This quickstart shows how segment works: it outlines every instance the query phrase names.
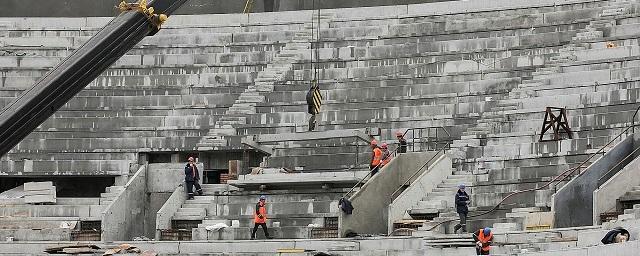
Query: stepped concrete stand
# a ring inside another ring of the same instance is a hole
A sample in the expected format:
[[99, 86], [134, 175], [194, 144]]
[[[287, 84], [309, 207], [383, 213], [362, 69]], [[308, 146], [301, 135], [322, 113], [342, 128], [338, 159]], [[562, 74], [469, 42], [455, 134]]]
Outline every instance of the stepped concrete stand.
[[596, 189], [619, 171], [634, 159], [628, 157], [638, 145], [638, 137], [634, 134], [617, 143], [617, 144], [608, 152], [585, 170], [578, 176], [558, 190], [553, 196], [553, 205], [552, 210], [556, 212], [555, 219], [555, 223], [556, 227], [566, 227], [590, 225], [593, 224], [594, 216], [593, 193]]
[[[393, 201], [393, 193], [403, 188], [404, 184], [410, 184], [418, 177], [420, 173], [427, 171], [432, 164], [441, 159], [437, 157], [437, 152], [423, 152], [419, 153], [404, 153], [395, 158], [381, 169], [379, 173], [370, 178], [361, 189], [349, 197], [354, 209], [353, 214], [348, 215], [341, 211], [339, 218], [339, 224], [340, 236], [342, 237], [349, 232], [355, 232], [359, 234], [387, 234], [388, 230], [388, 207]], [[418, 175], [413, 175], [419, 171]]]
[[56, 189], [52, 182], [29, 182], [24, 184], [24, 188], [25, 194], [24, 199], [25, 203], [30, 204], [46, 203], [51, 204], [56, 204]]
[[[121, 14], [115, 18], [85, 44], [48, 73], [32, 87], [0, 112], [0, 155], [4, 155], [12, 148], [61, 107], [106, 69], [146, 36], [155, 34], [158, 29], [144, 13], [133, 11], [129, 11]], [[187, 0], [153, 0], [149, 6], [154, 8], [157, 13], [169, 15], [183, 4]]]

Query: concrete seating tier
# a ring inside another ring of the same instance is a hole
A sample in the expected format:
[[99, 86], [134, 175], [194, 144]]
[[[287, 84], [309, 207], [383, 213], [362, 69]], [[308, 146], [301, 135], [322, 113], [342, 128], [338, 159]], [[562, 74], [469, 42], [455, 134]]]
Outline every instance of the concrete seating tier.
[[[89, 84], [88, 87], [121, 87], [129, 85], [134, 86], [185, 86], [183, 85], [204, 86], [217, 84], [221, 83], [242, 84], [252, 83], [254, 77], [253, 72], [239, 72], [237, 73], [203, 73], [199, 75], [191, 74], [160, 75], [151, 77], [144, 75], [124, 76], [120, 75], [110, 76], [101, 76]], [[3, 83], [4, 87], [8, 87], [20, 89], [25, 89], [37, 82], [39, 77], [25, 76], [7, 76]]]
[[36, 158], [43, 160], [34, 161], [25, 165], [25, 160], [18, 160], [4, 161], [0, 162], [0, 169], [6, 176], [34, 176], [63, 175], [77, 175], [79, 169], [83, 175], [99, 175], [116, 176], [128, 174], [132, 164], [137, 163], [137, 160], [78, 160], [74, 159], [70, 160], [50, 160], [51, 157], [47, 158], [44, 156]]
[[[625, 60], [607, 66], [606, 61], [639, 55], [636, 41], [625, 39], [636, 34], [638, 4], [613, 1], [592, 1], [557, 5], [549, 2], [471, 11], [464, 9], [460, 13], [418, 12], [407, 8], [404, 14], [347, 19], [344, 10], [322, 16], [328, 25], [322, 32], [320, 75], [325, 97], [319, 130], [377, 127], [384, 128], [383, 136], [410, 127], [447, 126], [458, 141], [458, 171], [417, 204], [416, 210], [435, 209], [445, 218], [451, 209], [451, 188], [461, 182], [469, 182], [476, 206], [489, 206], [511, 189], [533, 186], [587, 155], [591, 149], [605, 143], [616, 125], [624, 124], [623, 118], [604, 117], [630, 111], [607, 106], [636, 101], [637, 88], [611, 84], [612, 80], [637, 77], [637, 62]], [[238, 89], [194, 93], [183, 90], [163, 93], [159, 90], [115, 94], [84, 92], [18, 146], [11, 156], [17, 159], [20, 153], [66, 153], [63, 159], [49, 160], [75, 164], [67, 152], [117, 152], [134, 153], [141, 150], [164, 151], [193, 150], [202, 138], [229, 135], [234, 146], [239, 146], [237, 136], [302, 130], [308, 117], [303, 104], [307, 86], [291, 85], [312, 78], [308, 52], [309, 28], [301, 12], [291, 25], [275, 19], [259, 26], [233, 27], [226, 25], [227, 19], [206, 27], [171, 28], [147, 39], [91, 84], [89, 88], [147, 86], [156, 88], [240, 84]], [[26, 88], [65, 55], [66, 47], [75, 48], [87, 40], [105, 20], [86, 20], [78, 26], [90, 27], [88, 31], [38, 31], [23, 25], [41, 21], [20, 21], [13, 31], [4, 32], [1, 44], [36, 56], [0, 56], [0, 67], [4, 66], [11, 72], [0, 86]], [[370, 154], [352, 146], [337, 147], [324, 145], [316, 148], [283, 143], [265, 163], [269, 166], [303, 166], [305, 170], [335, 171], [352, 167], [366, 168]], [[186, 203], [174, 216], [176, 220], [212, 220], [238, 216], [242, 223], [231, 231], [234, 238], [247, 238], [248, 222], [257, 196], [238, 193], [227, 196], [230, 200], [222, 203], [219, 195], [209, 195]], [[335, 214], [337, 196], [311, 202], [274, 193], [268, 209], [283, 225], [277, 231], [283, 237], [301, 237], [310, 231], [305, 225], [320, 214]], [[541, 106], [559, 103], [571, 109], [571, 124], [579, 134], [576, 138], [554, 144], [533, 142], [529, 127], [539, 127]], [[124, 173], [135, 160], [122, 155], [110, 160], [98, 154], [77, 157], [90, 165], [108, 161], [107, 166], [118, 161], [120, 169], [106, 173]], [[562, 90], [551, 86], [577, 87], [594, 80], [607, 83], [607, 89], [588, 94], [590, 88]], [[625, 46], [610, 50], [588, 48], [610, 40]], [[515, 221], [502, 214], [478, 221], [477, 225], [498, 221]], [[69, 167], [38, 166], [47, 161], [38, 161], [36, 174]], [[536, 201], [534, 193], [518, 206], [529, 206]], [[304, 221], [294, 222], [294, 214], [309, 214]], [[427, 77], [414, 79], [427, 82], [407, 84], [410, 76]], [[464, 137], [476, 134], [492, 134], [490, 138]], [[546, 161], [557, 164], [547, 168], [536, 168]], [[43, 45], [42, 49], [30, 51], [26, 47]], [[265, 181], [248, 182], [245, 175], [244, 184], [256, 185]], [[528, 95], [526, 87], [534, 87], [535, 95]], [[83, 118], [78, 118], [82, 109], [90, 109]], [[214, 234], [205, 233], [205, 239], [217, 239]], [[497, 177], [519, 179], [507, 183]], [[194, 232], [202, 231], [207, 226], [203, 222]], [[183, 17], [184, 26], [195, 17]], [[91, 135], [92, 131], [109, 137], [101, 138]], [[589, 47], [569, 44], [589, 42]], [[579, 65], [565, 65], [572, 61], [583, 62]], [[599, 132], [589, 131], [589, 127], [599, 127]], [[482, 173], [477, 166], [492, 171]], [[70, 21], [62, 19], [55, 27]], [[8, 93], [6, 99], [17, 97]]]
[[42, 153], [30, 152], [23, 152], [15, 153], [11, 152], [4, 156], [10, 159], [19, 160], [25, 159], [36, 160], [51, 160], [52, 157], [51, 154], [55, 154], [55, 159], [60, 160], [126, 160], [133, 161], [137, 159], [137, 152], [134, 153], [130, 152], [112, 152], [104, 153], [100, 152], [94, 153], [82, 153], [82, 154], [70, 152], [46, 152]]
[[[318, 189], [324, 185], [328, 185], [333, 188], [338, 187], [350, 187], [361, 181], [368, 173], [367, 171], [333, 172], [324, 171], [320, 173], [278, 173], [270, 174], [248, 175], [240, 175], [237, 180], [231, 180], [227, 182], [234, 186], [244, 188], [256, 188], [265, 185], [270, 189], [278, 188], [282, 189], [286, 188], [303, 187], [307, 188], [315, 185]], [[302, 170], [306, 172], [310, 170]]]
[[[269, 218], [268, 224], [273, 235], [277, 238], [309, 238], [311, 228], [309, 224], [325, 225], [325, 218], [337, 218], [337, 201], [348, 188], [312, 188], [307, 186], [303, 189], [287, 190], [267, 190], [259, 193], [244, 191], [232, 191], [217, 195], [213, 195], [205, 189], [205, 196], [196, 196], [194, 200], [187, 200], [173, 216], [172, 221], [192, 221], [201, 222], [193, 231], [192, 240], [215, 240], [224, 239], [228, 240], [249, 239], [253, 223], [253, 216], [259, 195], [267, 195], [267, 214]], [[226, 223], [229, 227], [220, 232], [207, 231], [207, 226], [212, 226], [217, 223]], [[262, 174], [257, 176], [267, 177], [263, 184], [270, 188], [273, 183], [268, 179], [269, 174]]]
[[19, 150], [24, 148], [30, 151], [46, 150], [62, 152], [87, 152], [134, 151], [138, 151], [142, 148], [157, 150], [165, 149], [170, 150], [178, 148], [191, 148], [199, 141], [200, 137], [142, 137], [132, 138], [58, 138], [34, 139], [26, 138], [14, 149]]
[[100, 198], [56, 198], [55, 204], [41, 205], [37, 205], [25, 204], [25, 198], [7, 199], [0, 200], [1, 207], [0, 214], [0, 235], [20, 241], [70, 241], [75, 239], [74, 234], [82, 229], [82, 222], [100, 222], [102, 219], [102, 214], [105, 209], [124, 188], [120, 186], [112, 186], [106, 188], [105, 193], [101, 193]]
[[[611, 245], [602, 245], [600, 241], [608, 231], [613, 228], [622, 226], [630, 231], [632, 238], [639, 232], [637, 227], [638, 221], [637, 216], [638, 206], [634, 206], [634, 208], [625, 210], [625, 214], [620, 215], [618, 220], [609, 222], [596, 226], [591, 226], [523, 231], [504, 230], [494, 226], [494, 246], [492, 246], [492, 254], [501, 255], [550, 255], [584, 255], [592, 253], [600, 254], [605, 251], [616, 254], [624, 249], [619, 247], [624, 247], [636, 241], [631, 242]], [[439, 253], [437, 255], [458, 255], [465, 252], [466, 248], [461, 247], [457, 248], [448, 248], [444, 246], [438, 248], [432, 245], [443, 245], [455, 243], [455, 239], [460, 239], [460, 236], [446, 235], [428, 235], [425, 238], [427, 242], [427, 252]], [[635, 250], [637, 245], [633, 244], [629, 250], [623, 254], [631, 253]], [[438, 244], [431, 242], [435, 240], [440, 241]]]
[[[215, 71], [239, 71], [237, 72], [256, 70], [273, 59], [274, 52], [261, 52], [260, 54], [250, 53], [232, 53], [210, 54], [200, 54], [196, 55], [192, 53], [184, 54], [135, 55], [126, 55], [115, 62], [114, 66], [119, 68], [134, 67], [141, 65], [151, 66], [178, 67], [209, 64], [212, 69], [217, 68]], [[0, 56], [0, 68], [49, 68], [53, 67], [63, 60], [64, 56], [57, 57], [47, 56]], [[210, 64], [215, 62], [215, 66]]]

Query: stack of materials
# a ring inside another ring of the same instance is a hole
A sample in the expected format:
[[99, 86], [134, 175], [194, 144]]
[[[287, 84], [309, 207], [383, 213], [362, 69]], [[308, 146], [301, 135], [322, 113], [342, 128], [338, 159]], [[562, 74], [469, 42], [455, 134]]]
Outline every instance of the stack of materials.
[[56, 204], [56, 191], [55, 187], [52, 182], [30, 182], [24, 184], [25, 198], [25, 203], [30, 204]]

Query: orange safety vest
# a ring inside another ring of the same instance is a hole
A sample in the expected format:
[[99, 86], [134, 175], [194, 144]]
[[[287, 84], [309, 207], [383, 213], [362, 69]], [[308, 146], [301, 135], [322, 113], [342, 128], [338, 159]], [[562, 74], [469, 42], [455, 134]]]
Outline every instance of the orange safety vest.
[[483, 230], [484, 229], [480, 229], [478, 237], [478, 240], [482, 243], [482, 247], [481, 250], [486, 252], [490, 251], [490, 247], [488, 244], [488, 242], [492, 240], [493, 235], [492, 231], [488, 236], [485, 237]]
[[373, 150], [373, 157], [371, 165], [374, 166], [376, 166], [380, 164], [381, 163], [382, 155], [382, 150], [380, 148], [376, 148], [374, 149]]
[[[266, 223], [267, 218], [266, 211], [266, 204], [259, 202], [260, 203], [256, 204], [256, 211], [254, 211], [254, 223], [260, 224], [262, 223]], [[263, 218], [259, 218], [259, 215], [262, 215]]]

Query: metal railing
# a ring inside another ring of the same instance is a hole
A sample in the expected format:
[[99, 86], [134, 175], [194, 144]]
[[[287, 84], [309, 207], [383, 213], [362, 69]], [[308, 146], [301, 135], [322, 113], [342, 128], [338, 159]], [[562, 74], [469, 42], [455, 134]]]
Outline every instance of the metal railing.
[[[487, 211], [477, 214], [468, 216], [467, 218], [472, 218], [482, 216], [493, 212], [497, 210], [500, 205], [504, 203], [508, 199], [519, 194], [541, 190], [555, 184], [559, 184], [560, 182], [565, 181], [573, 175], [577, 171], [578, 171], [595, 156], [602, 153], [602, 154], [606, 153], [604, 151], [607, 147], [620, 138], [621, 140], [623, 135], [628, 135], [629, 130], [634, 131], [635, 125], [635, 118], [637, 114], [640, 110], [640, 105], [636, 110], [631, 120], [630, 125], [626, 127], [616, 136], [607, 143], [601, 147], [594, 153], [590, 154], [588, 158], [580, 163], [579, 165], [569, 169], [563, 172], [551, 180], [540, 187], [528, 189], [517, 191], [511, 193], [506, 196], [493, 207]], [[451, 222], [457, 219], [450, 219], [437, 223], [427, 230], [430, 231], [443, 224]], [[578, 172], [577, 176], [585, 172]]]
[[[409, 182], [413, 178], [432, 160], [441, 152], [445, 152], [449, 148], [452, 141], [451, 135], [443, 126], [438, 127], [409, 128], [403, 133], [403, 137], [406, 137], [409, 132], [413, 135], [411, 139], [413, 141], [411, 145], [407, 145], [407, 148], [411, 148], [411, 152], [432, 151], [439, 151], [435, 155], [428, 160], [405, 181], [394, 193], [395, 193]], [[341, 197], [345, 198], [372, 175], [372, 171], [369, 171], [366, 176], [361, 179], [348, 191]], [[399, 144], [389, 155], [388, 157], [397, 157], [400, 146]], [[447, 136], [443, 141], [438, 135], [439, 129], [441, 134], [446, 134]], [[383, 163], [387, 158], [385, 157], [375, 168], [380, 169]], [[417, 151], [415, 145], [415, 144], [419, 144]], [[348, 169], [347, 171], [352, 170], [355, 166]], [[438, 146], [442, 144], [444, 145], [438, 149]]]
[[440, 126], [440, 127], [410, 128], [404, 132], [403, 138], [407, 138], [410, 133], [411, 135], [409, 137], [411, 142], [410, 147], [412, 152], [433, 151], [438, 151], [442, 148], [449, 147], [453, 139], [451, 135], [444, 127]]
[[[374, 167], [376, 168], [371, 169], [367, 174], [366, 176], [361, 179], [347, 192], [341, 197], [343, 198], [347, 198], [348, 195], [355, 190], [355, 188], [364, 183], [365, 180], [371, 176], [372, 176], [372, 172], [374, 169], [378, 169], [378, 172], [381, 167], [382, 167], [384, 159], [385, 160], [386, 160], [386, 156], [385, 158], [381, 160], [379, 164]], [[398, 152], [399, 148], [398, 146], [389, 156], [389, 157], [392, 155], [397, 155], [397, 150]], [[355, 168], [353, 167], [348, 170]]]
[[414, 178], [421, 172], [423, 168], [428, 167], [428, 164], [434, 159], [439, 156], [440, 156], [440, 153], [444, 153], [448, 147], [450, 143], [448, 143], [442, 148], [428, 160], [419, 168], [396, 189], [391, 195], [391, 201], [395, 200], [406, 188], [411, 183], [413, 178]]

